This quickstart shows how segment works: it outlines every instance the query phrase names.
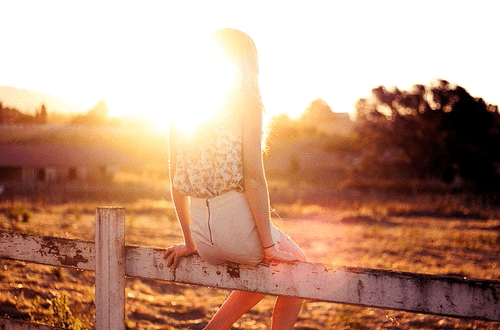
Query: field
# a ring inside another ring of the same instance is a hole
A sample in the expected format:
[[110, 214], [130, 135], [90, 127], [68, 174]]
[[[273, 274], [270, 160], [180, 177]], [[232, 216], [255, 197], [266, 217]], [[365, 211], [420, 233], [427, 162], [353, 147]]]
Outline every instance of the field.
[[[344, 196], [324, 191], [315, 196], [305, 188], [291, 197], [289, 190], [271, 189], [272, 204], [276, 211], [273, 221], [296, 241], [305, 251], [309, 261], [323, 263], [329, 267], [350, 266], [486, 279], [500, 280], [500, 260], [498, 253], [500, 242], [500, 218], [495, 210], [487, 210], [477, 201], [468, 200], [467, 205], [452, 196], [411, 196], [405, 200], [383, 197]], [[36, 265], [0, 259], [0, 315], [78, 329], [92, 329], [94, 313], [93, 272]], [[201, 329], [229, 293], [225, 290], [142, 280], [129, 278], [127, 282], [126, 297], [127, 328], [132, 329]], [[319, 302], [306, 301], [300, 313], [295, 329], [500, 329], [500, 323], [461, 319]], [[94, 211], [97, 203], [52, 205], [20, 204], [16, 208], [27, 215], [27, 222], [10, 220], [7, 212], [0, 212], [0, 228], [47, 235], [93, 240], [94, 230]], [[126, 244], [164, 247], [182, 241], [170, 201], [143, 200], [126, 205]], [[268, 329], [270, 325], [273, 297], [267, 297], [247, 313], [234, 325], [234, 329]], [[3, 211], [12, 211], [12, 204], [1, 205]]]

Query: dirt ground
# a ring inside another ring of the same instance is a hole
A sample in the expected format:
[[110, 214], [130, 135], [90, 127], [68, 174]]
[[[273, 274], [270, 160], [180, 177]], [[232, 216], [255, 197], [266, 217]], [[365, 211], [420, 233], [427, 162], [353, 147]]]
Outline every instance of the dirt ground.
[[[500, 220], [388, 216], [362, 214], [358, 211], [340, 210], [319, 205], [294, 203], [273, 205], [277, 210], [273, 221], [296, 241], [311, 262], [324, 263], [327, 267], [352, 266], [496, 280], [500, 280], [500, 262], [498, 254], [500, 243]], [[93, 329], [94, 307], [93, 272], [65, 269], [0, 259], [0, 316], [62, 326], [75, 329]], [[228, 294], [226, 290], [128, 278], [126, 292], [127, 300], [126, 307], [127, 329], [201, 329], [215, 312]], [[305, 301], [294, 329], [500, 329], [500, 323], [446, 317], [310, 301]], [[56, 207], [32, 208], [29, 222], [13, 222], [0, 213], [0, 228], [56, 236], [92, 240], [94, 233], [93, 205], [64, 205]], [[164, 201], [140, 206], [134, 205], [126, 208], [126, 243], [162, 247], [180, 242], [182, 238], [169, 203]], [[269, 329], [274, 298], [266, 297], [263, 301], [246, 313], [233, 325], [233, 329]]]

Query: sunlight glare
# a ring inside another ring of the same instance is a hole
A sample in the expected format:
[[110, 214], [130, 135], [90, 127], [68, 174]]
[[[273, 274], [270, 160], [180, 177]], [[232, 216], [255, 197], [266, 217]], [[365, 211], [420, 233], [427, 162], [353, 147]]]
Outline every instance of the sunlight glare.
[[194, 131], [200, 125], [216, 117], [219, 112], [223, 109], [224, 105], [228, 100], [230, 93], [235, 87], [237, 83], [238, 74], [236, 66], [212, 43], [207, 42], [196, 52], [195, 56], [200, 57], [193, 60], [188, 60], [183, 66], [188, 68], [187, 73], [182, 79], [185, 83], [181, 88], [180, 94], [183, 96], [178, 101], [175, 111], [170, 112], [172, 122], [177, 127], [187, 133]]

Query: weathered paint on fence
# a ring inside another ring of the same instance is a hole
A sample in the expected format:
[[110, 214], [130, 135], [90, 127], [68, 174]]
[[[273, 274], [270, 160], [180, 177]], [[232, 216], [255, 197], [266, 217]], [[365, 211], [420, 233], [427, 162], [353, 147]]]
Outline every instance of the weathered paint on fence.
[[100, 329], [125, 330], [125, 235], [124, 224], [125, 212], [124, 208], [97, 208], [96, 212], [95, 231], [95, 293], [96, 313], [95, 328]]
[[[424, 313], [471, 318], [493, 321], [500, 321], [500, 281], [480, 280], [377, 270], [344, 267], [336, 269], [328, 269], [322, 264], [305, 263], [268, 265], [264, 264], [254, 267], [233, 264], [211, 265], [204, 262], [196, 254], [180, 260], [178, 267], [174, 269], [164, 267], [162, 257], [163, 250], [159, 249], [130, 246], [125, 246], [125, 275], [152, 279], [211, 286], [222, 288], [247, 290], [277, 295], [290, 295], [310, 299]], [[31, 235], [5, 231], [0, 231], [0, 257], [44, 264], [94, 270], [94, 243], [81, 241]]]
[[47, 236], [39, 236], [31, 234], [0, 230], [0, 257], [4, 258], [55, 266], [70, 267], [88, 270], [95, 270], [94, 242]]
[[283, 264], [262, 264], [256, 267], [235, 264], [209, 265], [196, 254], [180, 260], [176, 269], [163, 267], [162, 250], [127, 246], [127, 259], [126, 274], [130, 276], [231, 289], [238, 289], [276, 295], [285, 295], [317, 300], [415, 312], [460, 317], [467, 317], [500, 322], [500, 281], [480, 280], [380, 270], [346, 267], [335, 269], [327, 269], [324, 265], [311, 263]]

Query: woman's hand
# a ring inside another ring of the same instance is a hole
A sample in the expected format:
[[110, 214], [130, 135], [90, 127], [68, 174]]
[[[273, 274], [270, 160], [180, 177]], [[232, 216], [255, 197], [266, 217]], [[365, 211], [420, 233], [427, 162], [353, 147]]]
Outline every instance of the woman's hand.
[[265, 258], [267, 261], [276, 262], [284, 262], [288, 263], [297, 262], [301, 260], [292, 254], [293, 253], [278, 250], [275, 246], [272, 247], [264, 250], [265, 254]]
[[170, 267], [172, 264], [174, 268], [176, 268], [178, 263], [179, 258], [182, 257], [187, 256], [197, 251], [195, 247], [189, 247], [184, 244], [178, 244], [176, 245], [171, 246], [164, 252], [163, 257], [163, 259], [166, 260], [165, 266]]

